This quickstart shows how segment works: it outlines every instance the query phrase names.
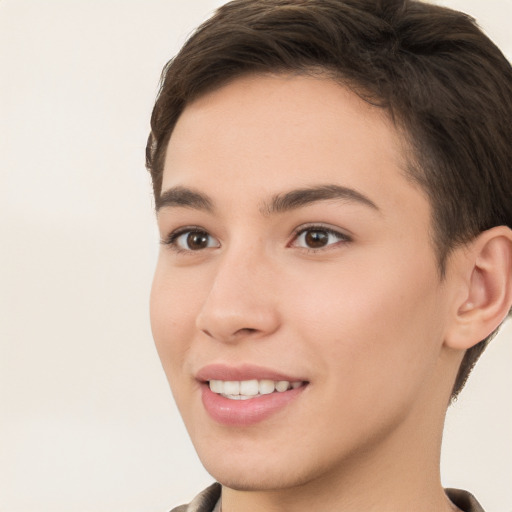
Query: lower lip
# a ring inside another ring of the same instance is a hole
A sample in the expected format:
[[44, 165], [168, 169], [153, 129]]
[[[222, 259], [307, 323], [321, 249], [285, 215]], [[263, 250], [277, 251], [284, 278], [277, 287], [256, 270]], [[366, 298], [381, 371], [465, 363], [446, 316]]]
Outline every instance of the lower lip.
[[249, 426], [260, 422], [268, 418], [285, 407], [302, 393], [306, 386], [304, 385], [298, 388], [289, 390], [284, 392], [276, 392], [244, 400], [234, 400], [226, 398], [210, 390], [208, 383], [202, 383], [202, 401], [205, 408], [210, 417], [217, 422], [224, 425], [235, 426]]

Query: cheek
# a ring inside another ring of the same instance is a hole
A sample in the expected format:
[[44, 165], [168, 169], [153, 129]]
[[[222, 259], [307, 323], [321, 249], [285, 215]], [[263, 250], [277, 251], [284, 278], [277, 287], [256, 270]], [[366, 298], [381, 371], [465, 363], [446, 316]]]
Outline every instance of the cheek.
[[[301, 289], [290, 298], [296, 311], [301, 331], [315, 350], [313, 357], [319, 358], [325, 370], [322, 377], [333, 388], [350, 390], [354, 397], [362, 403], [378, 401], [378, 396], [405, 393], [404, 388], [417, 389], [435, 364], [442, 337], [439, 287], [435, 273], [411, 265], [405, 268], [382, 271], [382, 265], [363, 264], [357, 267], [348, 265], [328, 276], [313, 275], [301, 280]], [[365, 272], [358, 272], [356, 268], [362, 268]]]
[[200, 294], [198, 288], [180, 271], [172, 271], [166, 266], [165, 262], [159, 261], [154, 275], [150, 298], [150, 317], [153, 336], [160, 359], [169, 380], [177, 373], [175, 370], [182, 367], [185, 355], [192, 341], [194, 334], [195, 319], [199, 305]]

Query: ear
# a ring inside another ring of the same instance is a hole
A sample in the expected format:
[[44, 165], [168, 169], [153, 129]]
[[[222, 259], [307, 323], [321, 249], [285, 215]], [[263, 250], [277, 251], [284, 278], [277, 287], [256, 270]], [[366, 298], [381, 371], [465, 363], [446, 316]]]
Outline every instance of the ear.
[[490, 335], [501, 323], [506, 318], [512, 304], [512, 230], [505, 226], [498, 226], [483, 232], [469, 244], [464, 253], [465, 257], [454, 263], [463, 266], [463, 286], [453, 308], [454, 312], [453, 321], [445, 338], [445, 345], [451, 348], [459, 350], [467, 350]]

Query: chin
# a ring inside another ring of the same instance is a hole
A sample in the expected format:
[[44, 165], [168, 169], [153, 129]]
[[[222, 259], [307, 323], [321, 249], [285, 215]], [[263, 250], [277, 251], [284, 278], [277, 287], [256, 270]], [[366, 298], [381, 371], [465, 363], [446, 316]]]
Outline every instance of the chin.
[[[269, 451], [262, 449], [252, 455], [248, 453], [236, 455], [236, 447], [231, 450], [223, 452], [225, 455], [215, 454], [200, 454], [201, 461], [208, 472], [213, 478], [224, 486], [237, 491], [274, 491], [293, 488], [304, 485], [320, 476], [325, 470], [320, 462], [314, 460], [313, 454], [303, 453], [298, 461], [295, 448], [292, 453], [281, 453], [281, 458], [275, 450]], [[308, 455], [313, 459], [309, 465], [304, 463], [308, 460]]]
[[228, 452], [224, 455], [208, 457], [200, 456], [201, 461], [208, 472], [213, 478], [224, 486], [236, 490], [248, 491], [277, 489], [286, 486], [286, 482], [282, 482], [283, 478], [289, 479], [289, 475], [280, 475], [281, 471], [278, 470], [278, 462], [268, 457], [266, 463], [262, 461], [256, 461], [249, 457], [238, 457]]
[[250, 466], [241, 471], [225, 470], [211, 471], [206, 468], [213, 478], [224, 486], [237, 491], [274, 491], [291, 488], [304, 485], [308, 480], [306, 476], [292, 473], [283, 473], [279, 474], [274, 467], [267, 467], [265, 471], [255, 471]]

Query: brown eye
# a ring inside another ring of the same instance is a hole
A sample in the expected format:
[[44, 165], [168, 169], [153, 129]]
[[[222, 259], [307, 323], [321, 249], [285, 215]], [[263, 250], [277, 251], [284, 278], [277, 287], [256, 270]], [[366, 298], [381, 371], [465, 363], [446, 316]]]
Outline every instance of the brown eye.
[[186, 245], [188, 249], [193, 250], [198, 250], [203, 249], [208, 247], [209, 237], [208, 233], [202, 232], [189, 232], [186, 238]]
[[351, 240], [349, 236], [329, 228], [320, 226], [313, 226], [301, 230], [297, 234], [295, 239], [291, 245], [307, 249], [318, 250], [326, 248], [344, 242], [348, 242]]
[[319, 248], [323, 247], [327, 245], [329, 241], [329, 235], [326, 231], [316, 230], [310, 230], [305, 233], [304, 241], [307, 246], [311, 248]]
[[213, 237], [206, 231], [197, 229], [188, 229], [173, 234], [169, 237], [169, 241], [166, 243], [179, 252], [199, 251], [210, 248], [220, 247], [219, 241]]

